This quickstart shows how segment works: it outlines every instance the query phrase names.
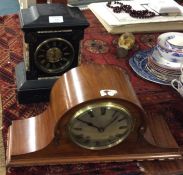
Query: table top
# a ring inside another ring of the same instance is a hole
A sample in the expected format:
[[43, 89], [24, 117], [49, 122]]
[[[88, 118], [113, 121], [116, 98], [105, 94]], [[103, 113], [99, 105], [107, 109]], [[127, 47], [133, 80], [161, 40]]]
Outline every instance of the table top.
[[[182, 110], [183, 101], [181, 97], [170, 87], [147, 81], [136, 75], [129, 66], [128, 61], [130, 57], [139, 51], [147, 50], [155, 46], [156, 40], [160, 33], [153, 33], [135, 34], [136, 44], [129, 53], [127, 57], [121, 58], [117, 58], [116, 53], [117, 40], [120, 36], [108, 34], [101, 24], [89, 10], [85, 10], [84, 13], [90, 23], [90, 27], [86, 29], [84, 38], [81, 44], [81, 51], [80, 55], [81, 59], [81, 63], [87, 63], [110, 64], [118, 66], [124, 69], [128, 73], [130, 80], [143, 107], [149, 114], [155, 115], [160, 113], [164, 116], [173, 135], [177, 141], [178, 145], [183, 146], [183, 108]], [[1, 18], [0, 28], [1, 34], [0, 43], [2, 58], [0, 61], [0, 77], [3, 111], [4, 129], [3, 133], [6, 133], [8, 127], [11, 123], [12, 120], [29, 117], [44, 110], [46, 104], [19, 105], [16, 99], [16, 87], [14, 83], [14, 76], [13, 72], [15, 65], [23, 59], [22, 36], [23, 36], [20, 30], [18, 15], [12, 15]], [[156, 160], [154, 161], [149, 161], [137, 162], [137, 166], [142, 173], [140, 174], [179, 174], [183, 173], [183, 160]], [[125, 172], [130, 174], [131, 170], [127, 169], [131, 166], [134, 168], [134, 163], [127, 163], [125, 166]], [[28, 170], [25, 168], [18, 170], [11, 170], [16, 175], [17, 172]], [[92, 170], [92, 165], [86, 167]], [[4, 140], [6, 140], [6, 136], [4, 134]], [[77, 169], [81, 168], [80, 164]], [[105, 163], [105, 168], [108, 166]]]

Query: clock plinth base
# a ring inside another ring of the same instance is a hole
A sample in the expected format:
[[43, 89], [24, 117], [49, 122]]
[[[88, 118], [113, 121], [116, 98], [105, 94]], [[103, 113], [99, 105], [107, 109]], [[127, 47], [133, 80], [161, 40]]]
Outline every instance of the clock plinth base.
[[49, 97], [51, 89], [57, 78], [46, 79], [34, 80], [28, 80], [26, 76], [26, 72], [24, 63], [22, 62], [18, 64], [15, 69], [16, 78], [17, 92], [17, 98], [20, 104], [36, 103], [41, 102], [45, 102], [49, 101]]
[[77, 146], [73, 143], [66, 139], [61, 141], [59, 145], [54, 141], [45, 148], [39, 151], [32, 153], [25, 154], [21, 155], [11, 155], [9, 160], [7, 159], [8, 166], [15, 167], [23, 166], [46, 165], [66, 164], [70, 163], [73, 164], [80, 163], [113, 162], [113, 161], [118, 162], [134, 161], [157, 160], [167, 160], [178, 159], [183, 158], [181, 154], [183, 150], [180, 150], [180, 148], [163, 148], [151, 145], [142, 137], [136, 142], [129, 140], [125, 143], [126, 142], [119, 144], [119, 145], [109, 149], [94, 151], [95, 150], [90, 150]]

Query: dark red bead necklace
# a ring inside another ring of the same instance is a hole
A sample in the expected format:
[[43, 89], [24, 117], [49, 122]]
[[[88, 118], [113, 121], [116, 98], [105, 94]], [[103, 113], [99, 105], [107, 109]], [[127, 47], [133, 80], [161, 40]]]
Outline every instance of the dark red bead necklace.
[[148, 10], [135, 10], [131, 7], [133, 6], [123, 4], [123, 3], [118, 1], [114, 1], [115, 6], [112, 5], [112, 1], [108, 1], [106, 5], [110, 8], [113, 9], [114, 14], [115, 13], [120, 13], [124, 11], [124, 12], [128, 13], [131, 17], [138, 18], [150, 18], [155, 16], [155, 13]]

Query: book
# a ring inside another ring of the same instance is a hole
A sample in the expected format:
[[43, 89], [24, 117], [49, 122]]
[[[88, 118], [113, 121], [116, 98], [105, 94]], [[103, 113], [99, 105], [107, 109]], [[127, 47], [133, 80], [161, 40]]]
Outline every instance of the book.
[[[142, 32], [155, 32], [176, 31], [182, 31], [183, 29], [183, 7], [179, 5], [178, 5], [181, 11], [180, 15], [174, 16], [162, 16], [155, 12], [156, 16], [151, 18], [141, 19], [131, 17], [129, 14], [125, 13], [114, 13], [111, 9], [106, 6], [106, 2], [100, 2], [98, 3], [93, 3], [88, 5], [89, 9], [91, 10], [101, 23], [108, 32], [114, 34], [118, 34], [126, 32], [131, 32], [135, 33]], [[131, 5], [134, 9], [141, 10], [144, 8], [144, 5], [148, 6], [148, 0], [142, 1], [142, 5], [139, 0], [135, 0], [133, 1], [120, 1], [122, 2]]]

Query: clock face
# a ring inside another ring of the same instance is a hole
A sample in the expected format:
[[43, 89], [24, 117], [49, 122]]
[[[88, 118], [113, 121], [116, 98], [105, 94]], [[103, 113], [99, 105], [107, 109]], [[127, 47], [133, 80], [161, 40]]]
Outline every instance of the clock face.
[[132, 130], [134, 125], [133, 122], [134, 122], [132, 117], [128, 111], [123, 107], [117, 104], [109, 102], [105, 102], [107, 103], [99, 103], [87, 106], [81, 109], [77, 112], [75, 114], [71, 119], [68, 126], [68, 130], [71, 140], [80, 146], [89, 149], [97, 150], [102, 149], [109, 148], [118, 144], [124, 140], [129, 134]]
[[61, 73], [65, 70], [72, 64], [74, 57], [74, 49], [71, 43], [68, 41], [61, 38], [52, 38], [46, 40], [40, 44], [38, 46], [35, 52], [34, 57], [35, 63], [37, 67], [41, 70], [46, 73]]

